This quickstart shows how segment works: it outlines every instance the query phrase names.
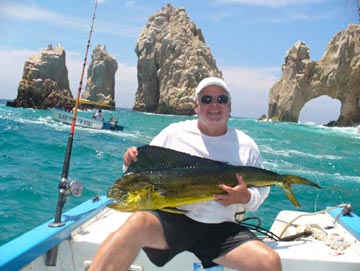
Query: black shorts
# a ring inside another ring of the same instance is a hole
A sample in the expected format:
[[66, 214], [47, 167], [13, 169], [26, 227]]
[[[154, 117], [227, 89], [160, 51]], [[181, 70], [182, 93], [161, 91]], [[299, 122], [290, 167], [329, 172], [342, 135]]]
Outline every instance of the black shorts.
[[163, 266], [178, 254], [184, 251], [189, 251], [195, 254], [202, 263], [204, 268], [208, 268], [217, 265], [213, 260], [225, 254], [231, 250], [244, 243], [251, 240], [259, 240], [256, 235], [243, 226], [233, 222], [225, 222], [217, 224], [210, 224], [198, 222], [184, 215], [171, 213], [157, 210], [152, 212], [161, 222], [169, 249], [165, 250], [155, 249], [147, 247], [143, 249], [152, 263], [159, 267]]

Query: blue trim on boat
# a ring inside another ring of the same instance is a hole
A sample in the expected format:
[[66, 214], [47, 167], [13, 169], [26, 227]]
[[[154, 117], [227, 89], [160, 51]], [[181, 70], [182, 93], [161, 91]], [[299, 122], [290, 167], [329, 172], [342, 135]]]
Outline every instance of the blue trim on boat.
[[[360, 241], [360, 217], [354, 213], [350, 214], [352, 215], [345, 215], [341, 214], [338, 221], [341, 225], [359, 241]], [[339, 209], [335, 209], [328, 212], [334, 219], [342, 212], [342, 208], [337, 208]]]
[[59, 244], [70, 236], [72, 231], [104, 209], [104, 208], [113, 201], [105, 196], [101, 196], [98, 201], [89, 200], [78, 206], [68, 211], [62, 215], [62, 221], [67, 223], [62, 227], [54, 228], [47, 226], [54, 220], [51, 220], [37, 227], [0, 247], [0, 270], [19, 270], [38, 257], [46, 252], [53, 247]]

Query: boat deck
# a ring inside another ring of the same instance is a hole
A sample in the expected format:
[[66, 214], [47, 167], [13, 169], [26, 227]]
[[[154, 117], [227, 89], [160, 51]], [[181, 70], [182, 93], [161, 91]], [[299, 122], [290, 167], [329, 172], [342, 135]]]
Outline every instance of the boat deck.
[[[334, 217], [327, 213], [320, 214], [316, 214], [288, 211], [283, 211], [278, 214], [270, 230], [277, 235], [280, 236], [282, 232], [288, 223], [300, 215], [305, 214], [297, 219], [288, 227], [283, 236], [293, 235], [303, 231], [307, 228], [312, 230], [312, 235], [307, 237], [302, 237], [295, 241], [279, 242], [268, 241], [268, 244], [274, 248], [279, 254], [282, 260], [284, 270], [324, 270], [328, 271], [337, 270], [360, 270], [360, 245], [359, 240], [352, 235], [339, 223], [334, 224]], [[355, 216], [351, 220], [356, 220], [354, 225], [360, 232], [360, 222], [359, 217]], [[332, 212], [335, 216], [339, 213], [340, 209], [337, 209]]]
[[[336, 224], [334, 228], [326, 229], [330, 226], [333, 226], [334, 219], [327, 213], [310, 216], [305, 216], [298, 219], [287, 230], [284, 236], [294, 234], [304, 229], [305, 225], [310, 225], [314, 228], [319, 230], [318, 238], [323, 240], [315, 240], [313, 236], [307, 237], [303, 237], [296, 241], [286, 241], [277, 242], [269, 240], [264, 240], [267, 244], [275, 249], [279, 254], [282, 260], [283, 270], [322, 270], [326, 271], [339, 270], [360, 270], [360, 247], [359, 242], [343, 228], [340, 224]], [[118, 212], [108, 208], [105, 209], [74, 231], [69, 239], [60, 246], [61, 252], [57, 261], [62, 265], [61, 269], [55, 270], [86, 270], [86, 266], [89, 266], [92, 258], [99, 246], [106, 237], [122, 225], [131, 213]], [[147, 258], [145, 254], [141, 252], [132, 266], [133, 270], [172, 270], [170, 271], [198, 270], [199, 260], [190, 253], [186, 252], [179, 255], [164, 267], [160, 268], [153, 265]], [[285, 225], [295, 217], [303, 213], [290, 211], [281, 211], [270, 230], [279, 236]], [[329, 244], [329, 236], [341, 236], [343, 241], [339, 241], [347, 244], [346, 248], [342, 251], [331, 248]], [[232, 270], [219, 266], [208, 270], [229, 271]], [[34, 262], [31, 266], [22, 270], [45, 270], [43, 269], [37, 269]], [[45, 259], [44, 255], [40, 261], [39, 268]], [[47, 270], [54, 270], [54, 268], [50, 268]]]
[[[0, 270], [26, 270], [49, 271], [72, 270], [86, 271], [99, 246], [108, 235], [118, 229], [132, 213], [119, 212], [105, 206], [112, 201], [103, 195], [98, 201], [90, 200], [64, 213], [62, 221], [66, 221], [66, 226], [59, 228], [48, 228], [49, 221], [1, 247]], [[265, 243], [274, 248], [280, 255], [284, 271], [307, 270], [330, 271], [334, 270], [360, 271], [360, 246], [359, 242], [360, 230], [360, 219], [357, 215], [347, 216], [338, 216], [341, 209], [337, 208], [327, 213], [314, 214], [291, 211], [281, 211], [274, 221], [271, 231], [279, 237], [284, 230], [284, 237], [304, 231], [305, 227], [311, 226], [313, 234], [309, 236], [301, 237], [295, 241], [275, 241], [264, 239]], [[138, 256], [130, 270], [134, 271], [159, 270], [184, 271], [188, 270], [197, 271], [203, 270], [198, 260], [193, 254], [185, 252], [177, 256], [170, 262], [162, 268], [154, 266], [142, 251]], [[55, 244], [59, 244], [57, 257], [56, 266], [45, 266], [46, 252]], [[217, 266], [207, 271], [230, 271], [231, 269]], [[338, 223], [334, 223], [334, 217], [338, 218]], [[295, 220], [299, 215], [304, 215]]]

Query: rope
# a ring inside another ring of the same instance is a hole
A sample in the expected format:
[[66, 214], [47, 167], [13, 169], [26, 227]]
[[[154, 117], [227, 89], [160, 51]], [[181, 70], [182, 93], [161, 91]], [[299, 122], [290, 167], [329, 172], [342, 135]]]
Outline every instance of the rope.
[[[339, 204], [339, 205], [316, 212], [312, 213], [307, 213], [301, 214], [292, 219], [290, 222], [288, 222], [282, 231], [279, 236], [269, 230], [265, 229], [261, 227], [261, 222], [260, 218], [256, 217], [248, 217], [240, 221], [238, 221], [239, 224], [249, 229], [260, 233], [263, 234], [269, 238], [276, 241], [290, 241], [294, 240], [299, 237], [303, 236], [307, 236], [311, 235], [311, 231], [306, 230], [303, 232], [295, 234], [291, 236], [283, 237], [283, 236], [286, 231], [293, 223], [295, 221], [301, 217], [307, 216], [311, 216], [325, 213], [335, 209], [342, 208], [342, 210], [339, 214], [334, 221], [334, 225], [337, 222], [338, 218], [342, 213], [346, 214], [352, 211], [351, 206], [348, 204]], [[246, 223], [245, 221], [254, 219], [258, 221], [257, 225], [249, 224], [251, 223]]]

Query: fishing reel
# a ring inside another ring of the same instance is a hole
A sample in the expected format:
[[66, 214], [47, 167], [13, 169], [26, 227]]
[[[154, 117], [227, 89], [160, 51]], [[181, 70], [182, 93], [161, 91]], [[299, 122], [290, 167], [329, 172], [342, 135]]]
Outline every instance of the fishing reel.
[[54, 222], [50, 223], [48, 227], [61, 227], [65, 225], [65, 222], [61, 221], [62, 209], [66, 201], [66, 198], [71, 194], [77, 197], [81, 196], [83, 191], [83, 187], [81, 183], [79, 181], [73, 180], [69, 183], [62, 181], [60, 182], [58, 187], [59, 189], [59, 194], [62, 196], [59, 196], [58, 202], [56, 210], [55, 218]]
[[81, 183], [79, 182], [81, 181], [73, 180], [72, 180], [68, 186], [69, 186], [68, 189], [70, 190], [71, 194], [75, 196], [76, 197], [80, 197], [82, 195], [83, 191], [83, 187]]
[[60, 192], [62, 192], [65, 196], [69, 196], [71, 194], [75, 196], [75, 197], [79, 197], [81, 196], [83, 191], [83, 187], [81, 183], [80, 182], [76, 180], [72, 180], [70, 183], [64, 182], [60, 182], [58, 187]]

